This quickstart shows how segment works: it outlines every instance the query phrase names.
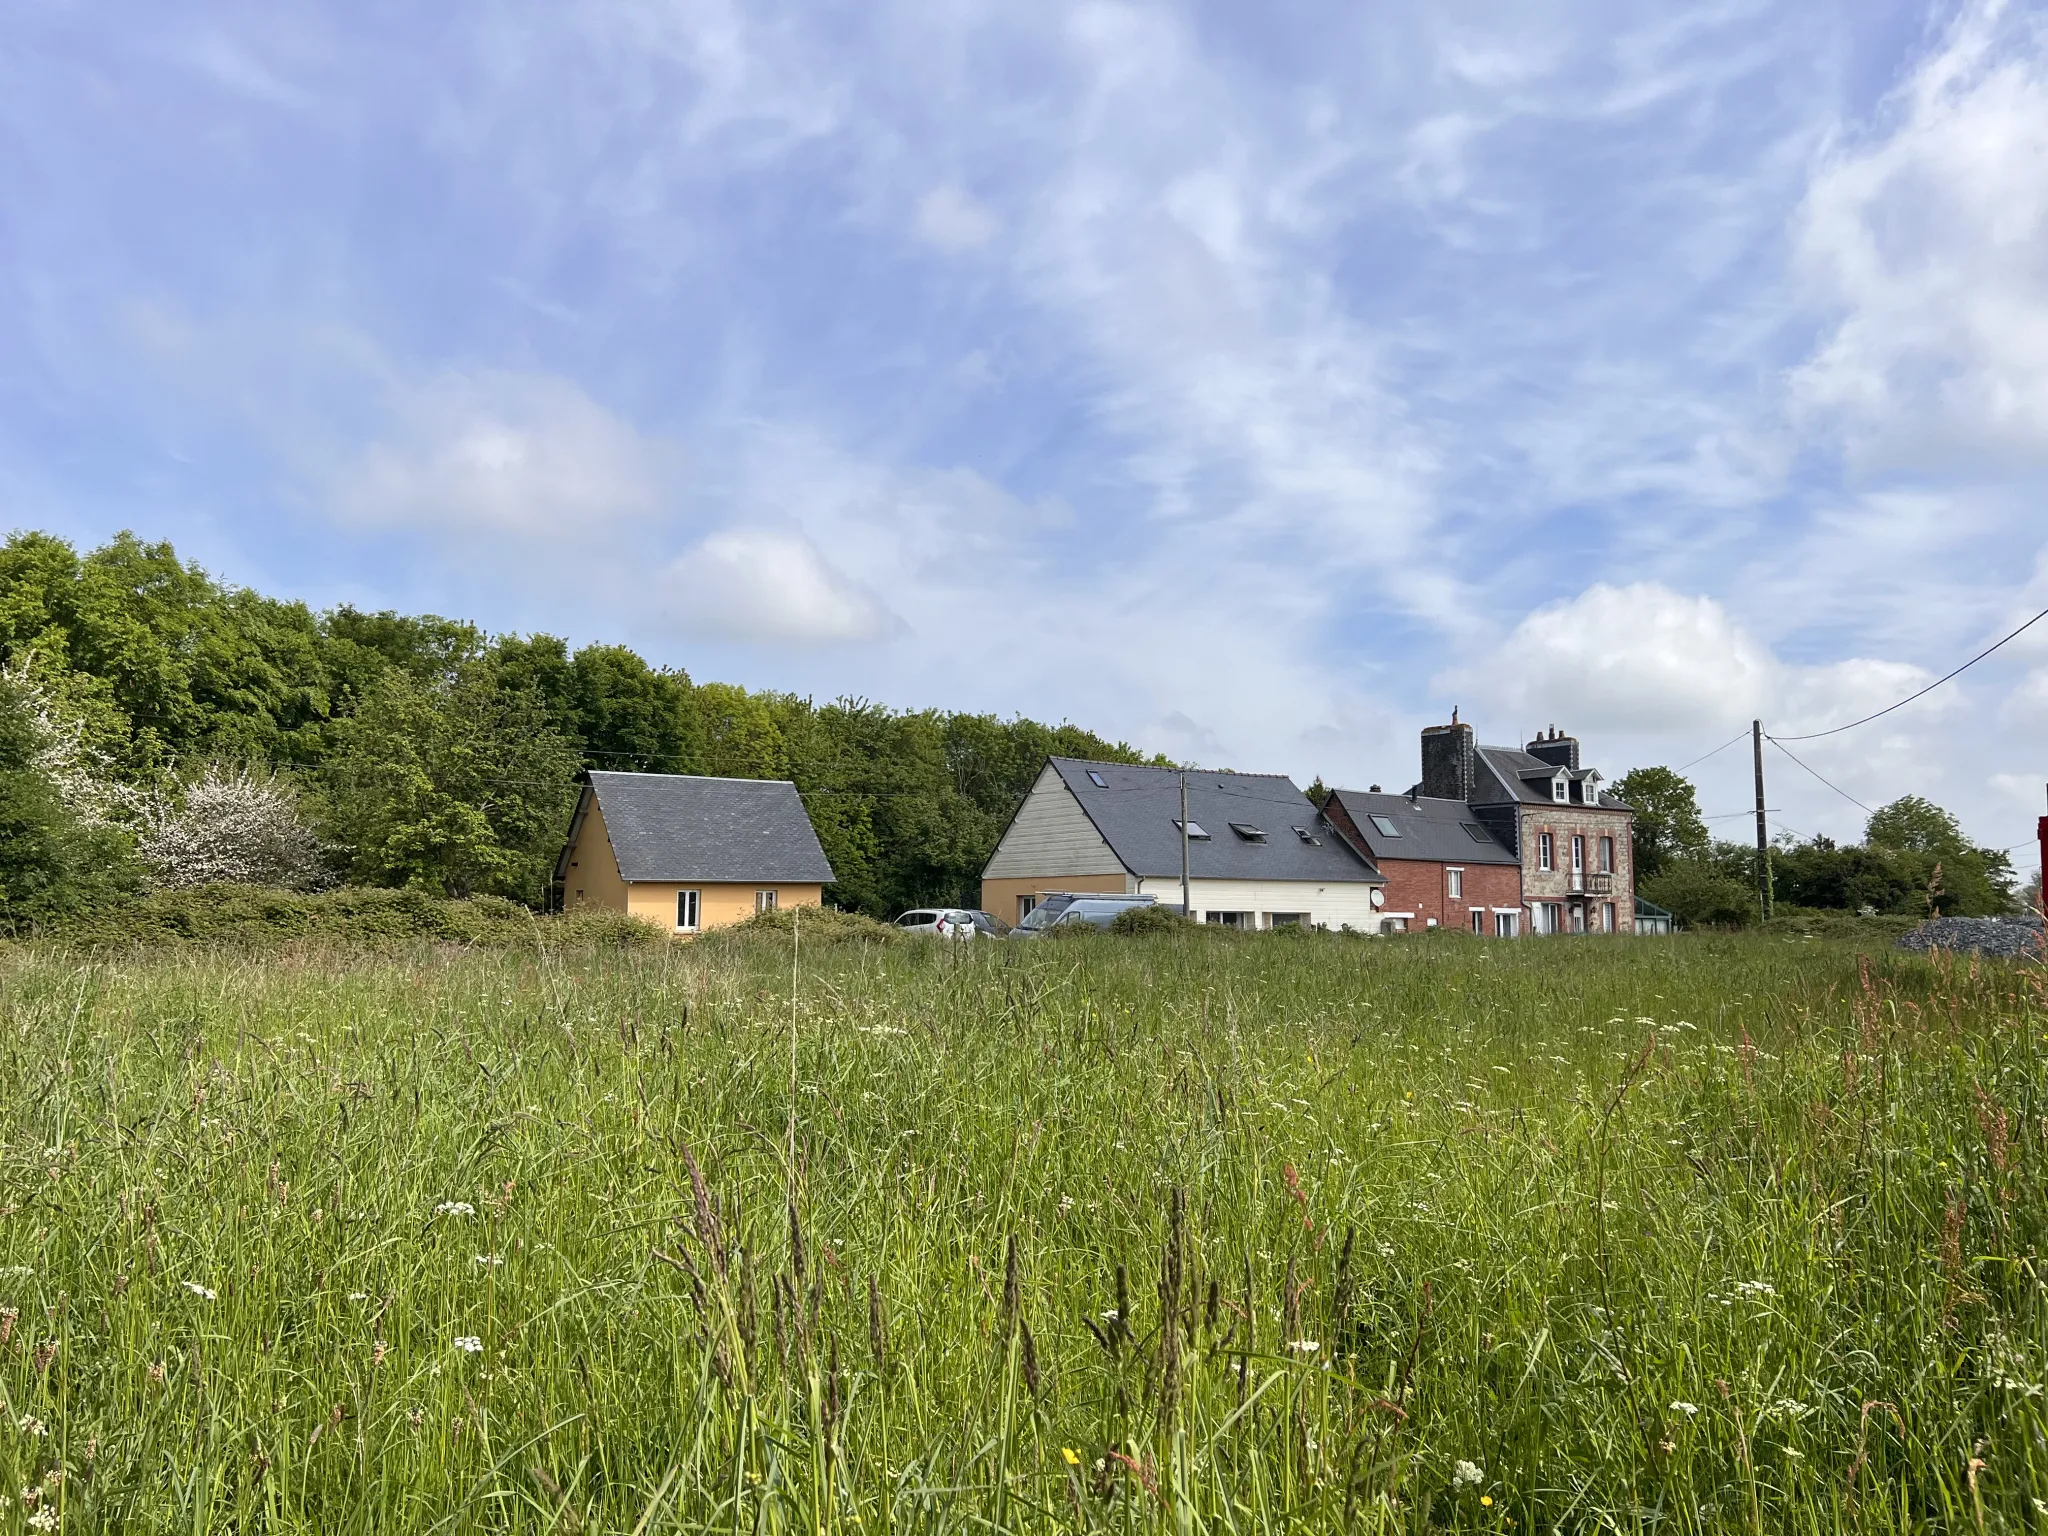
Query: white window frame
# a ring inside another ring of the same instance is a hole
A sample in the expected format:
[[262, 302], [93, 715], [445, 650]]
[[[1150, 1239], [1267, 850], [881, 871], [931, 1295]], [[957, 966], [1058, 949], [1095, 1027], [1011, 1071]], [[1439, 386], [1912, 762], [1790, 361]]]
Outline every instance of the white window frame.
[[1612, 902], [1606, 902], [1601, 905], [1600, 931], [1604, 933], [1614, 933], [1617, 928], [1616, 904]]
[[777, 910], [779, 902], [779, 889], [757, 889], [755, 893], [756, 913], [761, 914]]
[[1615, 839], [1610, 835], [1602, 835], [1598, 844], [1599, 872], [1611, 874], [1615, 872]]
[[1570, 841], [1571, 873], [1575, 875], [1582, 875], [1585, 871], [1585, 839], [1583, 834], [1573, 834]]
[[1494, 931], [1496, 937], [1513, 939], [1519, 937], [1520, 913], [1496, 909], [1494, 916]]
[[1555, 860], [1554, 833], [1547, 831], [1543, 831], [1538, 833], [1538, 872], [1554, 872]]
[[1569, 803], [1568, 779], [1562, 775], [1553, 778], [1553, 799], [1555, 803]]
[[1460, 867], [1447, 867], [1445, 871], [1447, 898], [1453, 900], [1462, 899], [1464, 894], [1464, 869]]
[[1034, 895], [1020, 895], [1016, 898], [1018, 905], [1018, 923], [1021, 924], [1026, 919], [1039, 903]]
[[1487, 914], [1485, 908], [1475, 907], [1470, 910], [1471, 927], [1474, 934], [1478, 936], [1484, 936], [1486, 931], [1486, 918]]
[[677, 909], [676, 932], [699, 932], [701, 925], [701, 892], [696, 889], [680, 889], [677, 894]]

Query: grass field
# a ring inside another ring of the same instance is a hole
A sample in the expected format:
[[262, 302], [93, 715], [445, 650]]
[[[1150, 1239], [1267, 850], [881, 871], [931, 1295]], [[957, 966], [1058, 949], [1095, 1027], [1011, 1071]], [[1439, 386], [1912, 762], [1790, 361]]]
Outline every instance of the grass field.
[[1275, 935], [950, 946], [712, 940], [666, 952], [142, 953], [96, 960], [26, 947], [1, 956], [0, 1531], [598, 1531], [2037, 1530], [2048, 1507], [2048, 1317], [2042, 1292], [2048, 1003], [2039, 970], [1948, 965], [1780, 938], [1481, 943]]

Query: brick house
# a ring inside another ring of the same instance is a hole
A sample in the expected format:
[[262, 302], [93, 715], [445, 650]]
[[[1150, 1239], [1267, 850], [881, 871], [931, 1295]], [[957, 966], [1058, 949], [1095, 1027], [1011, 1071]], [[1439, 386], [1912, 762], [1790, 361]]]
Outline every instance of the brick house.
[[1335, 789], [1323, 807], [1325, 817], [1345, 840], [1374, 863], [1385, 878], [1383, 924], [1386, 931], [1411, 931], [1443, 926], [1495, 937], [1516, 937], [1523, 929], [1521, 858], [1477, 817], [1466, 801], [1420, 794], [1420, 786], [1406, 795], [1383, 793], [1377, 784], [1367, 791]]
[[1455, 720], [1449, 725], [1424, 728], [1421, 740], [1423, 777], [1416, 789], [1421, 797], [1458, 801], [1520, 861], [1521, 899], [1531, 933], [1631, 933], [1634, 925], [1634, 876], [1631, 844], [1633, 812], [1625, 803], [1600, 788], [1601, 774], [1581, 764], [1579, 741], [1552, 728], [1520, 750], [1478, 745], [1471, 727]]

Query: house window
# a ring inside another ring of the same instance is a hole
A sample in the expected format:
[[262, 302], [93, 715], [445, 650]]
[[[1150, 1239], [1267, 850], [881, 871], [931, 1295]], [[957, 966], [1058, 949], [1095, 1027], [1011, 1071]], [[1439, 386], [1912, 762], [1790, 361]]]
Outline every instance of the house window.
[[1384, 815], [1372, 814], [1368, 818], [1382, 836], [1393, 838], [1403, 836], [1392, 819]]
[[1554, 868], [1554, 834], [1546, 831], [1539, 834], [1538, 841], [1538, 870], [1544, 872], [1551, 872]]
[[1029, 916], [1037, 904], [1037, 897], [1029, 895], [1021, 895], [1017, 897], [1018, 923], [1022, 923], [1025, 918]]
[[1507, 912], [1496, 912], [1495, 917], [1495, 932], [1498, 937], [1513, 938], [1517, 936], [1519, 925], [1518, 919], [1519, 914]]
[[1107, 787], [1106, 779], [1098, 772], [1090, 769], [1087, 776], [1096, 787]]
[[1605, 933], [1612, 933], [1616, 931], [1616, 907], [1614, 903], [1610, 902], [1602, 904], [1600, 916], [1600, 930]]
[[1271, 928], [1301, 927], [1309, 926], [1311, 914], [1299, 912], [1275, 912], [1270, 914], [1268, 922]]
[[1464, 871], [1460, 868], [1450, 868], [1446, 870], [1447, 897], [1454, 900], [1461, 899], [1464, 893], [1463, 886], [1463, 877]]
[[1473, 908], [1470, 914], [1472, 932], [1476, 935], [1484, 935], [1486, 914], [1483, 908]]
[[764, 913], [776, 910], [778, 903], [778, 892], [772, 889], [767, 890], [757, 890], [755, 899], [757, 913]]
[[1204, 913], [1204, 920], [1208, 923], [1227, 927], [1248, 929], [1255, 926], [1253, 913], [1238, 911], [1212, 911]]
[[1568, 802], [1569, 795], [1567, 779], [1561, 775], [1553, 779], [1553, 798], [1555, 802], [1562, 803]]
[[1576, 934], [1581, 934], [1587, 931], [1586, 908], [1581, 904], [1573, 904], [1569, 909], [1570, 925], [1570, 931]]
[[1598, 850], [1598, 870], [1603, 873], [1612, 873], [1614, 869], [1614, 856], [1615, 848], [1614, 839], [1610, 836], [1603, 836], [1599, 839]]
[[[1190, 819], [1185, 826], [1185, 835], [1188, 840], [1210, 840], [1210, 834], [1197, 822]], [[1176, 817], [1172, 822], [1178, 831], [1182, 829], [1182, 822]]]
[[1383, 932], [1400, 933], [1408, 932], [1409, 925], [1409, 918], [1405, 916], [1396, 916], [1383, 919]]
[[1565, 931], [1565, 906], [1561, 903], [1547, 903], [1543, 908], [1545, 915], [1545, 932], [1555, 934]]
[[682, 890], [678, 892], [676, 928], [680, 931], [693, 932], [698, 931], [700, 918], [700, 893], [696, 890]]
[[1571, 839], [1571, 872], [1575, 875], [1582, 874], [1584, 870], [1585, 840], [1582, 835], [1574, 835]]

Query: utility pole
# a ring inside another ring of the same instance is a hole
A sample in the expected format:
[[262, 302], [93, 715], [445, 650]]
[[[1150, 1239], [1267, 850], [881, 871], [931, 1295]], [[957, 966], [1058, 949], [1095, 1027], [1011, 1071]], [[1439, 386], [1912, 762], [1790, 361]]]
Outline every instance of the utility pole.
[[1765, 921], [1771, 917], [1772, 899], [1769, 865], [1764, 772], [1762, 747], [1763, 737], [1760, 720], [1753, 720], [1752, 732], [1754, 772], [1757, 862], [1756, 875], [1761, 915]]
[[1189, 874], [1190, 840], [1188, 815], [1187, 776], [1184, 770], [1179, 773], [1181, 850], [1181, 874], [1182, 914], [1184, 918], [1192, 919]]

